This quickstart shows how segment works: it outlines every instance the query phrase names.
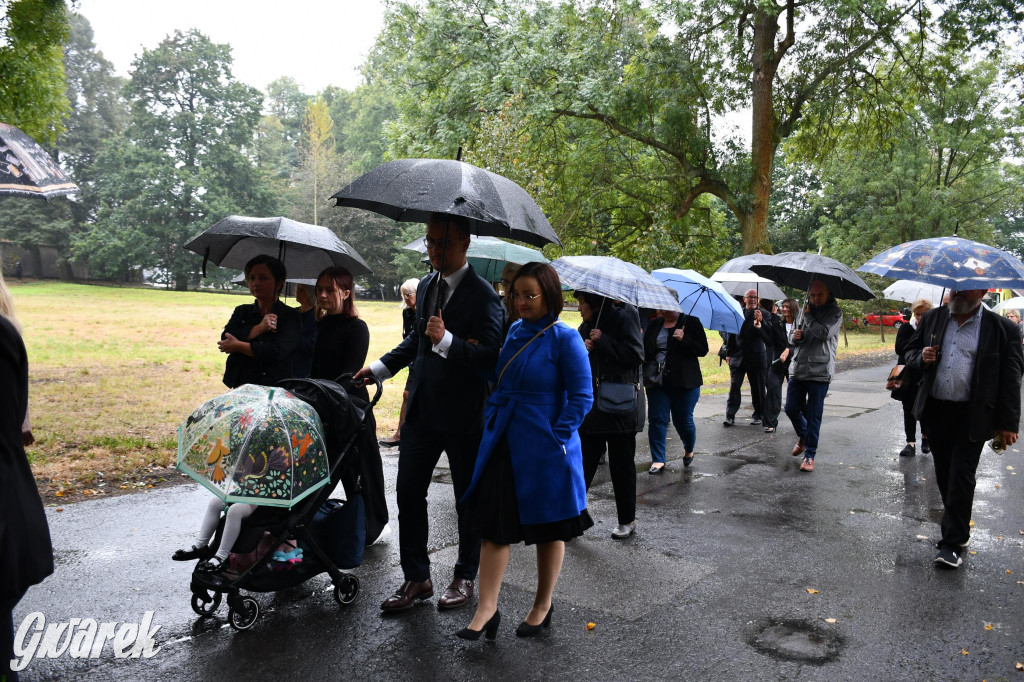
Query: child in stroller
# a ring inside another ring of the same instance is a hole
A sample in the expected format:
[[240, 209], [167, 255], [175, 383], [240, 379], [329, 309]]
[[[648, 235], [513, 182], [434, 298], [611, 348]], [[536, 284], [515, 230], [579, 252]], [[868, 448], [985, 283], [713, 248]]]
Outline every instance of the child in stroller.
[[[226, 507], [218, 497], [208, 506], [198, 540], [191, 549], [176, 551], [174, 560], [203, 559], [192, 574], [192, 609], [201, 616], [212, 615], [227, 592], [230, 624], [237, 629], [250, 628], [260, 613], [255, 599], [239, 596], [239, 589], [266, 592], [288, 588], [328, 571], [335, 586], [334, 597], [341, 604], [351, 603], [358, 591], [358, 579], [338, 569], [359, 566], [365, 537], [375, 538], [387, 521], [382, 466], [376, 440], [372, 409], [381, 395], [380, 384], [371, 402], [362, 401], [334, 382], [308, 379], [288, 379], [277, 384], [314, 407], [325, 427], [331, 482], [290, 509], [262, 507], [239, 503]], [[280, 544], [289, 540], [306, 553], [296, 570], [276, 570], [271, 557]], [[234, 578], [222, 571], [232, 550], [238, 553], [250, 552], [262, 548], [255, 562]], [[343, 505], [326, 499], [339, 481], [344, 487], [348, 501]], [[341, 530], [353, 536], [358, 533], [358, 552], [351, 551], [352, 537], [340, 542], [345, 548], [333, 547]], [[258, 464], [272, 466], [272, 461]]]

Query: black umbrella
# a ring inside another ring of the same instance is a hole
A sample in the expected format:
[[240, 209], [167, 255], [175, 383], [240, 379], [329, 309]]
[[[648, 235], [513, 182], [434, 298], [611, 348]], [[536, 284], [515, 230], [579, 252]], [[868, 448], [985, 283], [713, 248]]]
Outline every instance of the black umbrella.
[[249, 260], [256, 255], [265, 254], [278, 257], [285, 265], [289, 278], [316, 278], [323, 269], [333, 266], [344, 266], [355, 276], [373, 272], [356, 251], [327, 228], [298, 222], [283, 217], [261, 218], [232, 215], [221, 220], [186, 244], [185, 248], [204, 256], [203, 272], [207, 260], [223, 267], [242, 269]]
[[465, 217], [469, 220], [472, 233], [483, 236], [493, 236], [525, 242], [537, 246], [560, 241], [538, 205], [519, 185], [499, 175], [457, 160], [429, 159], [400, 159], [380, 166], [364, 174], [332, 196], [337, 205], [369, 210], [402, 222], [426, 222], [431, 214], [438, 213]]
[[79, 189], [59, 167], [46, 151], [20, 129], [4, 123], [0, 123], [0, 195], [49, 198], [77, 193]]
[[750, 264], [750, 270], [777, 283], [804, 291], [808, 290], [813, 281], [822, 281], [836, 298], [860, 300], [867, 300], [875, 298], [873, 292], [851, 268], [835, 260], [818, 254], [802, 252], [786, 252], [772, 256], [770, 262]]

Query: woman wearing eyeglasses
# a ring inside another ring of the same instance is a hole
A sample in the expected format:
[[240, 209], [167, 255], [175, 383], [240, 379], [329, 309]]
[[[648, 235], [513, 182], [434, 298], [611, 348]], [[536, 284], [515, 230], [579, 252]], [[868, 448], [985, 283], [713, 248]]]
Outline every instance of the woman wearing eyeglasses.
[[587, 511], [580, 439], [577, 431], [592, 403], [591, 376], [586, 350], [578, 332], [558, 320], [562, 307], [562, 293], [558, 275], [548, 263], [528, 263], [519, 270], [511, 284], [511, 296], [521, 317], [511, 327], [496, 366], [497, 384], [485, 408], [485, 429], [470, 485], [463, 500], [479, 521], [482, 540], [479, 573], [479, 603], [471, 624], [455, 634], [462, 639], [477, 640], [484, 632], [489, 640], [495, 638], [500, 621], [497, 601], [512, 544], [537, 545], [537, 588], [532, 608], [515, 632], [518, 637], [533, 637], [550, 626], [553, 610], [552, 595], [561, 569], [565, 541], [580, 535], [593, 524]]

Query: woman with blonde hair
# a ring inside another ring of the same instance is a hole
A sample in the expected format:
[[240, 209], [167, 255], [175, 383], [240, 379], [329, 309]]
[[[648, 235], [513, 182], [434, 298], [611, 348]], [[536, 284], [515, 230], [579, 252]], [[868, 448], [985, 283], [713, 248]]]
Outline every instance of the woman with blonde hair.
[[[913, 407], [916, 399], [919, 381], [922, 375], [908, 365], [903, 369], [903, 379], [901, 388], [894, 392], [894, 397], [902, 402], [905, 432], [907, 443], [898, 455], [905, 457], [916, 456], [916, 420], [913, 414]], [[915, 301], [911, 307], [911, 318], [896, 331], [895, 350], [898, 357], [898, 364], [906, 364], [903, 352], [915, 332], [923, 314], [933, 307], [930, 301], [922, 298]], [[931, 452], [923, 422], [921, 428], [921, 452], [927, 454]]]
[[[416, 313], [416, 292], [419, 284], [419, 280], [412, 278], [405, 281], [400, 288], [402, 299], [401, 307], [402, 311], [403, 329], [402, 335], [403, 339], [412, 332]], [[400, 441], [401, 428], [405, 419], [410, 388], [414, 379], [414, 363], [409, 365], [409, 370], [403, 396], [398, 425], [392, 436], [378, 441], [380, 445], [386, 447], [393, 447], [398, 445]]]

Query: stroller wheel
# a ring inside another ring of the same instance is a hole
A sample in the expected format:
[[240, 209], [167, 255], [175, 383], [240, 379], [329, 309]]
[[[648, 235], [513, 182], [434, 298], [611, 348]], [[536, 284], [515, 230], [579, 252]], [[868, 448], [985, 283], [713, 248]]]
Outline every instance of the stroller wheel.
[[230, 625], [235, 629], [240, 631], [249, 629], [256, 621], [259, 615], [259, 606], [255, 599], [248, 597], [241, 598], [240, 608], [231, 607], [228, 614]]
[[349, 605], [354, 601], [359, 591], [359, 581], [354, 575], [344, 575], [339, 584], [334, 587], [334, 597], [339, 605]]
[[222, 593], [216, 592], [211, 594], [209, 590], [205, 590], [201, 593], [193, 592], [191, 605], [194, 612], [199, 615], [204, 617], [211, 616], [218, 608], [222, 599]]

